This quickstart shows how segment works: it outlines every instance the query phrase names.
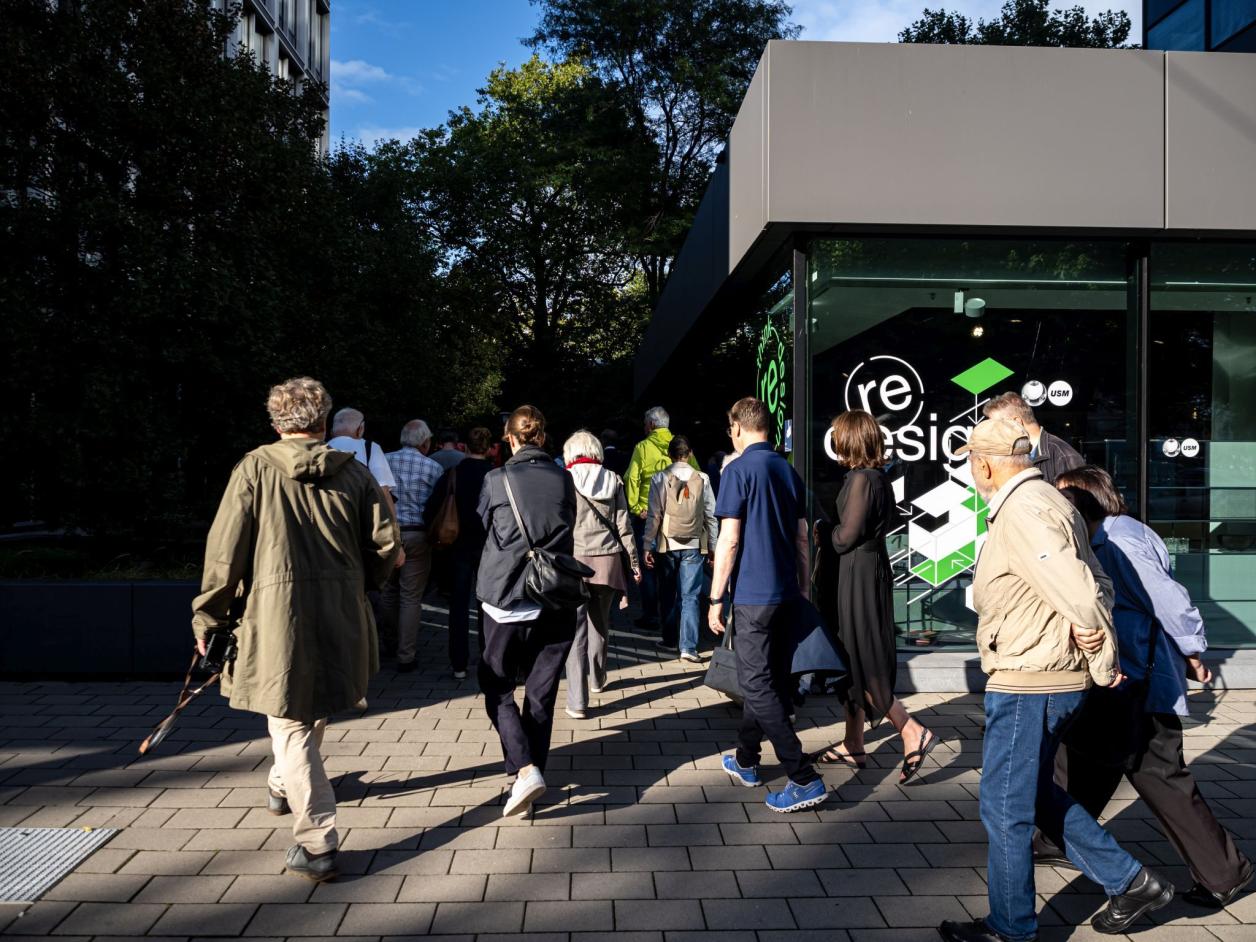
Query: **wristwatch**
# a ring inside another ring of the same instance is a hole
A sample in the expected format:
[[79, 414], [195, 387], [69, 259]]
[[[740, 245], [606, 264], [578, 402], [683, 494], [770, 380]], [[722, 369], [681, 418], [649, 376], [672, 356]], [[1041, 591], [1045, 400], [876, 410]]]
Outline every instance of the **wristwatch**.
[[722, 605], [725, 599], [721, 598], [708, 598], [708, 603], [712, 605]]

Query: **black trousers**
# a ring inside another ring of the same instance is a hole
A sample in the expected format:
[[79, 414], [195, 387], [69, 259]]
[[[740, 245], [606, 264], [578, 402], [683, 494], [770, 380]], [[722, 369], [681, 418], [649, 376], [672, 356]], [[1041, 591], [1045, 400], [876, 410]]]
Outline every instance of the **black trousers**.
[[[1155, 816], [1163, 831], [1196, 880], [1215, 893], [1224, 893], [1245, 880], [1249, 864], [1209, 809], [1184, 761], [1182, 723], [1175, 714], [1142, 713], [1136, 753], [1126, 758], [1098, 756], [1094, 750], [1065, 745], [1057, 757], [1055, 779], [1094, 817], [1101, 815], [1124, 775]], [[1125, 718], [1113, 716], [1114, 723]], [[1102, 715], [1087, 718], [1102, 720]]]
[[733, 645], [737, 660], [738, 678], [743, 694], [743, 715], [736, 758], [739, 765], [747, 767], [759, 764], [763, 738], [769, 740], [792, 782], [801, 785], [809, 784], [819, 777], [803, 750], [790, 719], [792, 705], [791, 680], [792, 643], [795, 623], [799, 617], [798, 605], [793, 601], [775, 605], [763, 606], [734, 605], [733, 617]]
[[655, 562], [655, 579], [660, 626], [661, 644], [675, 648], [679, 642], [679, 613], [674, 611], [679, 606], [678, 578], [679, 572], [676, 560], [672, 554], [656, 552], [654, 556]]
[[[467, 669], [470, 654], [469, 637], [470, 603], [474, 592], [479, 559], [479, 555], [461, 554], [456, 551], [451, 555], [452, 583], [449, 620], [449, 637], [448, 642], [450, 663], [453, 671], [463, 671]], [[483, 645], [483, 617], [481, 613], [479, 625]]]
[[[484, 613], [481, 657], [478, 669], [478, 676], [488, 715], [500, 737], [507, 772], [513, 774], [531, 764], [544, 771], [548, 757], [558, 686], [575, 633], [575, 610], [555, 612], [544, 611], [537, 621], [501, 624]], [[525, 688], [524, 707], [521, 711], [515, 699], [515, 690], [521, 679]]]

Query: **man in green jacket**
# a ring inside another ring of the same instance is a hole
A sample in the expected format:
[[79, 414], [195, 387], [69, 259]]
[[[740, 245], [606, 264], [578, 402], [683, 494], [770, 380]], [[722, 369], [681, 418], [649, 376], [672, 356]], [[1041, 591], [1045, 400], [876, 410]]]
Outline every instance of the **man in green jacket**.
[[[193, 603], [193, 630], [202, 655], [214, 633], [234, 631], [239, 653], [224, 669], [221, 688], [233, 707], [266, 715], [274, 754], [268, 810], [277, 815], [293, 813], [295, 843], [285, 858], [288, 871], [319, 882], [336, 877], [335, 797], [319, 751], [329, 715], [359, 704], [379, 663], [376, 632], [365, 589], [384, 581], [402, 556], [400, 536], [390, 503], [368, 470], [351, 453], [334, 450], [322, 443], [332, 400], [320, 382], [299, 377], [271, 388], [267, 408], [279, 440], [250, 452], [235, 466], [208, 537], [201, 593]], [[239, 598], [244, 610], [237, 623], [231, 611]]]
[[[624, 479], [625, 490], [640, 560], [653, 549], [653, 545], [646, 545], [644, 536], [649, 504], [650, 483], [654, 475], [670, 466], [669, 447], [672, 437], [669, 414], [664, 408], [656, 406], [646, 412], [644, 418], [645, 438], [634, 447]], [[660, 598], [658, 583], [653, 570], [642, 569], [641, 590], [643, 614], [635, 623], [641, 629], [658, 629], [669, 612], [674, 599]], [[695, 470], [701, 470], [691, 454], [689, 461]]]

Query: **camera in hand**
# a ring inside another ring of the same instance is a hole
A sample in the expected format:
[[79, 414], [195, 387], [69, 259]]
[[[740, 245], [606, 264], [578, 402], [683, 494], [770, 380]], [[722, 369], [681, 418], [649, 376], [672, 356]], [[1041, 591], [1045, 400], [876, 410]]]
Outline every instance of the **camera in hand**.
[[222, 673], [225, 667], [236, 659], [237, 647], [234, 633], [229, 631], [220, 631], [209, 634], [207, 641], [207, 649], [199, 664], [200, 670], [210, 673]]

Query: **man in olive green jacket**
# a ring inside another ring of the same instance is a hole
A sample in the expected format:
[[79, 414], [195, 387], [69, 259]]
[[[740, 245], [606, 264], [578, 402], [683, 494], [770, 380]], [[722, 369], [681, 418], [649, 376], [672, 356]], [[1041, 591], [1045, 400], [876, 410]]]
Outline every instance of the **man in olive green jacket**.
[[[400, 535], [389, 504], [370, 472], [349, 453], [328, 448], [322, 441], [331, 402], [326, 390], [314, 380], [301, 377], [272, 388], [268, 403], [271, 421], [281, 439], [248, 453], [233, 471], [208, 537], [201, 594], [194, 601], [193, 629], [202, 654], [212, 633], [234, 630], [239, 651], [225, 669], [221, 684], [233, 707], [267, 715], [275, 761], [269, 777], [271, 813], [293, 812], [295, 845], [287, 854], [288, 871], [319, 881], [335, 878], [335, 798], [319, 751], [328, 716], [362, 701], [371, 675], [378, 670], [377, 636], [365, 589], [386, 579], [401, 555]], [[244, 600], [242, 616], [233, 624], [232, 607], [238, 596]]]

